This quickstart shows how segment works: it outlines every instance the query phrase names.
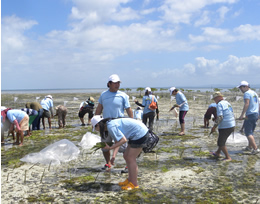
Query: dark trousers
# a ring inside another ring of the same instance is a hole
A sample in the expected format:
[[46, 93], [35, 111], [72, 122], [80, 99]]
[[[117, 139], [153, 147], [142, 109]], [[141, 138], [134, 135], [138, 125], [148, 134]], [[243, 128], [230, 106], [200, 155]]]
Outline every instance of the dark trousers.
[[149, 120], [149, 126], [148, 127], [151, 132], [153, 129], [154, 120], [155, 116], [155, 112], [148, 112], [150, 113], [143, 114], [143, 117], [142, 121], [147, 127], [147, 120]]
[[32, 130], [40, 130], [40, 119], [42, 118], [43, 110], [44, 109], [39, 109], [37, 117], [35, 118], [32, 124]]

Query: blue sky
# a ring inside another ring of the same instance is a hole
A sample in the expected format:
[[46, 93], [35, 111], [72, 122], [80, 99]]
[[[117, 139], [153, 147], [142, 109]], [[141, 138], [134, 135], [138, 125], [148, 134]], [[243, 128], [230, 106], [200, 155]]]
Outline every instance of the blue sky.
[[244, 80], [248, 81], [252, 86], [260, 84], [260, 19], [260, 0], [157, 0], [52, 0], [1, 0], [1, 89], [23, 89], [90, 88], [105, 88], [109, 76], [115, 73], [120, 76], [122, 83], [121, 88], [142, 87], [196, 87], [205, 86], [216, 87], [221, 84], [234, 87]]

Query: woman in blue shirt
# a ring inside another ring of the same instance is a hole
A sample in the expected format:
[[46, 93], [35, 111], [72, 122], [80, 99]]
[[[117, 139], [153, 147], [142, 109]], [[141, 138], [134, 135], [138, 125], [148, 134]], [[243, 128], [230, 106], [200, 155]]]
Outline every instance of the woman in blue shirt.
[[223, 99], [223, 95], [219, 92], [215, 92], [213, 96], [213, 100], [216, 102], [217, 106], [217, 118], [215, 121], [214, 125], [211, 130], [211, 132], [215, 132], [216, 127], [218, 127], [219, 135], [217, 145], [218, 143], [218, 150], [215, 152], [211, 152], [212, 155], [216, 157], [220, 157], [221, 150], [225, 155], [225, 159], [224, 157], [223, 161], [230, 161], [232, 160], [229, 154], [225, 145], [227, 139], [234, 130], [235, 126], [235, 120], [233, 110], [229, 102], [228, 102]]
[[[152, 94], [151, 89], [150, 87], [146, 87], [145, 90], [145, 95], [143, 97], [142, 104], [140, 103], [136, 100], [135, 101], [136, 104], [142, 107], [144, 107], [143, 113], [143, 117], [142, 120], [145, 125], [147, 125], [147, 120], [149, 120], [149, 125], [148, 127], [151, 132], [153, 129], [154, 120], [155, 116], [155, 111], [157, 115], [157, 121], [159, 118], [159, 112], [157, 100], [155, 96], [153, 95]], [[156, 103], [157, 107], [155, 110], [150, 109], [149, 107], [152, 101], [154, 101]]]
[[147, 127], [141, 122], [131, 118], [121, 118], [110, 120], [112, 119], [104, 119], [99, 115], [95, 115], [91, 120], [92, 125], [94, 130], [99, 131], [102, 138], [105, 139], [108, 135], [112, 137], [115, 142], [112, 146], [105, 145], [107, 146], [103, 149], [110, 150], [114, 149], [113, 155], [110, 161], [113, 166], [115, 158], [118, 151], [119, 147], [128, 141], [128, 145], [125, 151], [123, 156], [126, 162], [128, 169], [128, 178], [124, 182], [120, 182], [119, 184], [123, 190], [131, 190], [135, 188], [139, 188], [137, 180], [138, 170], [136, 159], [141, 152], [144, 146], [145, 147], [148, 140], [149, 132]]

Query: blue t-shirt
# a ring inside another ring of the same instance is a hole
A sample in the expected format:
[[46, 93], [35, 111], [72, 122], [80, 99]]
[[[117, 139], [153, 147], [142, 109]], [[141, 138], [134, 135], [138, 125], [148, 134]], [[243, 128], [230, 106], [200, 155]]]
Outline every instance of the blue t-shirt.
[[182, 92], [178, 91], [179, 92], [175, 95], [176, 101], [177, 104], [180, 105], [183, 103], [185, 103], [178, 109], [181, 111], [187, 111], [189, 110], [189, 106], [187, 100], [185, 96]]
[[152, 101], [152, 97], [154, 97], [153, 101], [156, 102], [157, 102], [157, 100], [155, 96], [153, 95], [148, 95], [150, 96], [144, 95], [146, 96], [143, 96], [142, 104], [144, 107], [143, 114], [145, 114], [151, 112], [155, 112], [155, 110], [153, 110], [149, 109], [149, 105], [150, 105]]
[[259, 111], [259, 102], [257, 93], [250, 89], [244, 93], [244, 100], [246, 99], [250, 99], [249, 106], [246, 112], [246, 116], [249, 115], [257, 113], [258, 115]]
[[19, 125], [19, 123], [20, 123], [23, 118], [27, 115], [26, 113], [20, 110], [13, 109], [8, 111], [7, 112], [7, 117], [12, 124], [14, 121], [15, 120], [17, 120]]
[[118, 118], [120, 119], [115, 119], [107, 122], [107, 129], [109, 134], [115, 141], [119, 141], [125, 136], [127, 140], [137, 140], [141, 138], [147, 134], [148, 130], [148, 128], [140, 121], [130, 118]]
[[217, 105], [217, 116], [223, 116], [223, 119], [218, 126], [218, 129], [223, 129], [230, 128], [235, 126], [235, 120], [233, 111], [232, 107], [229, 102], [225, 101], [226, 100], [221, 100]]
[[41, 104], [42, 108], [46, 110], [51, 110], [49, 109], [53, 107], [53, 103], [52, 99], [48, 98], [44, 98], [41, 102]]
[[124, 109], [130, 108], [129, 97], [128, 95], [123, 92], [119, 91], [115, 92], [111, 92], [108, 90], [102, 93], [98, 101], [103, 107], [103, 118], [115, 118], [124, 117]]

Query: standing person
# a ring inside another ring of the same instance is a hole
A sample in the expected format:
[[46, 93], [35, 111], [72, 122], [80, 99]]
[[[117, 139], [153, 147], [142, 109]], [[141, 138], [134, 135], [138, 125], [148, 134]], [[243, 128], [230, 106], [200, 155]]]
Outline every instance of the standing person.
[[89, 97], [87, 101], [83, 101], [80, 105], [80, 107], [78, 115], [82, 124], [81, 125], [81, 126], [85, 126], [84, 119], [85, 114], [88, 113], [88, 121], [87, 125], [90, 125], [91, 121], [91, 119], [93, 116], [94, 107], [95, 103], [94, 105], [95, 99], [93, 97]]
[[177, 89], [178, 88], [172, 87], [169, 89], [171, 97], [172, 95], [175, 96], [176, 102], [177, 104], [174, 105], [170, 110], [170, 111], [177, 107], [179, 108], [179, 121], [181, 128], [181, 132], [178, 133], [179, 136], [185, 135], [185, 121], [184, 119], [189, 109], [188, 101], [187, 100], [184, 94]]
[[[120, 80], [119, 76], [115, 74], [114, 74], [109, 77], [107, 84], [108, 90], [102, 92], [98, 101], [99, 103], [96, 109], [95, 114], [96, 115], [100, 115], [103, 111], [103, 118], [120, 118], [124, 117], [124, 111], [125, 109], [127, 113], [130, 118], [133, 118], [133, 114], [132, 110], [130, 106], [129, 97], [128, 95], [121, 91], [119, 91], [121, 81]], [[106, 149], [102, 149], [103, 155], [106, 161], [105, 167], [101, 169], [105, 170], [109, 169], [111, 168], [110, 155], [110, 151]], [[110, 137], [105, 138], [107, 139], [101, 139], [102, 142], [112, 142], [112, 138]]]
[[118, 183], [120, 184], [122, 190], [131, 190], [137, 188], [139, 188], [137, 180], [138, 171], [138, 167], [136, 159], [141, 152], [143, 147], [145, 147], [148, 140], [149, 135], [149, 131], [147, 127], [141, 122], [130, 118], [120, 118], [112, 120], [110, 119], [104, 119], [98, 115], [95, 115], [91, 121], [93, 128], [100, 132], [101, 138], [106, 139], [105, 131], [108, 131], [108, 133], [113, 139], [116, 143], [111, 146], [106, 145], [105, 149], [109, 151], [113, 149], [114, 153], [110, 161], [112, 165], [114, 165], [115, 157], [117, 153], [120, 146], [124, 144], [128, 141], [128, 145], [124, 153], [124, 158], [126, 162], [128, 169], [128, 178], [123, 182]]
[[38, 112], [35, 110], [27, 108], [20, 109], [23, 111], [29, 116], [29, 128], [27, 132], [27, 135], [30, 136], [31, 136], [31, 130], [30, 132], [31, 128], [30, 127], [33, 122], [38, 115]]
[[221, 150], [225, 155], [225, 159], [224, 157], [223, 161], [230, 161], [232, 160], [229, 154], [225, 145], [227, 139], [234, 130], [235, 126], [235, 120], [233, 111], [232, 107], [229, 102], [223, 99], [223, 95], [219, 92], [215, 92], [213, 95], [213, 100], [216, 102], [217, 106], [217, 117], [215, 121], [214, 125], [211, 130], [211, 132], [215, 132], [215, 130], [218, 126], [219, 135], [217, 145], [218, 143], [218, 150], [215, 152], [211, 152], [212, 155], [216, 157], [220, 157]]
[[217, 117], [216, 108], [217, 104], [215, 103], [211, 103], [208, 107], [208, 108], [204, 116], [204, 127], [207, 128], [208, 128], [209, 124], [209, 120], [211, 119], [211, 115], [215, 116], [214, 117], [213, 120], [214, 122]]
[[25, 106], [26, 108], [36, 110], [38, 113], [37, 117], [35, 119], [32, 124], [32, 130], [40, 130], [40, 121], [42, 117], [43, 111], [43, 109], [40, 103], [36, 102], [27, 102]]
[[[16, 126], [16, 130], [15, 128], [16, 134], [16, 142], [13, 144], [19, 144], [19, 146], [21, 146], [23, 145], [23, 141], [24, 137], [23, 131], [27, 131], [29, 128], [29, 116], [23, 111], [15, 109], [10, 109], [12, 110], [8, 110], [6, 114], [7, 117], [11, 123], [10, 130], [10, 132], [12, 132], [14, 128], [14, 124]], [[19, 138], [21, 138], [21, 143], [19, 143]]]
[[67, 113], [67, 107], [66, 107], [62, 105], [57, 105], [59, 106], [55, 107], [56, 112], [55, 116], [58, 116], [58, 121], [59, 129], [62, 128], [64, 128], [66, 124], [66, 121], [65, 121]]
[[259, 103], [258, 96], [256, 92], [250, 89], [250, 84], [246, 81], [241, 81], [240, 85], [236, 87], [238, 87], [244, 95], [244, 106], [241, 114], [239, 118], [239, 120], [243, 120], [245, 115], [245, 120], [243, 125], [244, 127], [244, 131], [247, 137], [249, 143], [248, 146], [243, 148], [243, 150], [247, 151], [251, 151], [251, 154], [258, 154], [260, 151], [257, 147], [256, 143], [255, 142], [254, 135], [253, 135], [259, 115]]
[[[144, 107], [143, 113], [143, 117], [142, 120], [145, 125], [147, 125], [147, 120], [149, 120], [149, 124], [148, 127], [151, 132], [153, 129], [154, 120], [155, 116], [155, 111], [157, 115], [157, 118], [159, 118], [159, 112], [157, 100], [155, 96], [153, 95], [152, 94], [151, 89], [150, 87], [146, 87], [145, 90], [145, 95], [144, 95], [142, 100], [142, 104], [140, 103], [136, 100], [135, 101], [136, 104], [142, 107]], [[156, 103], [157, 107], [155, 110], [149, 108], [149, 107], [152, 101], [154, 101]]]
[[52, 118], [54, 114], [53, 113], [53, 100], [51, 95], [47, 95], [41, 102], [41, 105], [43, 109], [43, 113], [42, 118], [43, 129], [45, 129], [45, 120], [44, 122], [45, 117], [48, 118], [49, 128], [50, 129], [52, 129], [51, 124], [51, 116]]

